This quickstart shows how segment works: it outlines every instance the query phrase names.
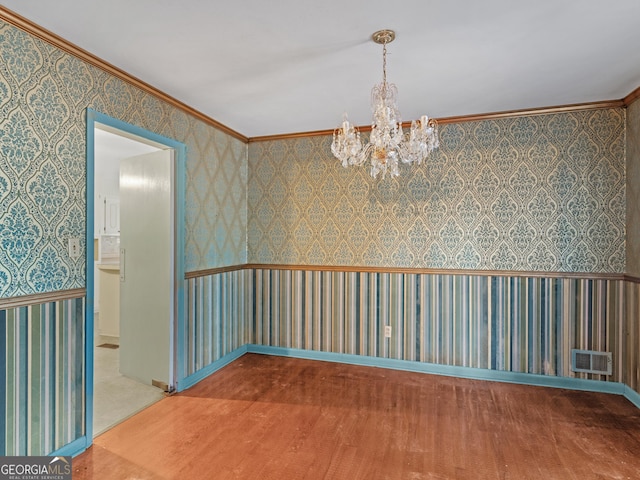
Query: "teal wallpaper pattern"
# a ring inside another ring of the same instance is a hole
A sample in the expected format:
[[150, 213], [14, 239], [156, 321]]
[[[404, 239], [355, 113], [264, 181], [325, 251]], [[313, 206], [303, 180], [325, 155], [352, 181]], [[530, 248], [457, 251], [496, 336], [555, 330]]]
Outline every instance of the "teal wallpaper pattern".
[[[43, 45], [38, 49], [35, 41], [15, 29], [1, 28], [0, 33], [1, 54], [0, 77], [0, 90], [2, 97], [0, 104], [0, 236], [0, 292], [5, 296], [52, 291], [81, 286], [83, 282], [84, 260], [69, 258], [65, 248], [67, 237], [84, 237], [84, 169], [74, 157], [85, 154], [77, 134], [81, 132], [74, 125], [71, 91], [82, 91], [88, 80], [88, 72], [75, 62], [65, 58]], [[54, 69], [58, 74], [57, 79], [50, 73]], [[69, 89], [61, 87], [68, 83]]]
[[627, 175], [626, 184], [627, 206], [626, 224], [627, 230], [626, 273], [633, 276], [640, 277], [640, 100], [636, 100], [627, 109]]
[[339, 265], [452, 269], [623, 273], [625, 268], [625, 110], [616, 108], [487, 120], [442, 125], [440, 147], [422, 166], [410, 170], [404, 165], [399, 178], [373, 181], [366, 168], [343, 169], [330, 152], [330, 138], [322, 136], [258, 142], [249, 144], [248, 231], [249, 262], [265, 264]]
[[244, 143], [196, 119], [129, 84], [11, 26], [0, 21], [0, 245], [0, 298], [84, 287], [85, 258], [69, 258], [67, 246], [68, 238], [79, 238], [84, 250], [85, 234], [86, 147], [85, 114], [87, 107], [185, 143], [187, 147], [186, 238], [185, 264], [187, 271], [246, 263], [246, 221], [247, 148]]

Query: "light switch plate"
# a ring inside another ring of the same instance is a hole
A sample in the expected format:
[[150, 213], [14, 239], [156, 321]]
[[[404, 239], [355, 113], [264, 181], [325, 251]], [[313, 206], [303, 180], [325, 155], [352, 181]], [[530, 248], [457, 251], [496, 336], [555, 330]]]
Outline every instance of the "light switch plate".
[[70, 258], [75, 259], [79, 258], [80, 256], [80, 242], [78, 238], [69, 238], [68, 241], [68, 250]]

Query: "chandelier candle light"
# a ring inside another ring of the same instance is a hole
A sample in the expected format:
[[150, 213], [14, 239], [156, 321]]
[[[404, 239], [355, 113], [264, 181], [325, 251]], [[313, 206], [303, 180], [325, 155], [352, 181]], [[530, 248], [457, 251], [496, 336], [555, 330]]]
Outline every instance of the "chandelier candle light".
[[383, 179], [388, 172], [392, 177], [399, 176], [399, 161], [408, 164], [416, 163], [420, 165], [439, 144], [437, 122], [423, 114], [420, 120], [412, 121], [409, 134], [403, 134], [401, 117], [397, 105], [397, 88], [395, 84], [388, 84], [386, 76], [386, 46], [395, 39], [395, 31], [385, 29], [376, 32], [371, 36], [374, 42], [383, 45], [383, 81], [373, 87], [371, 94], [373, 117], [369, 142], [363, 146], [358, 129], [348, 121], [346, 113], [341, 127], [337, 128], [334, 132], [331, 151], [342, 163], [345, 168], [351, 165], [362, 166], [369, 157], [371, 161], [371, 174], [374, 179], [381, 172]]

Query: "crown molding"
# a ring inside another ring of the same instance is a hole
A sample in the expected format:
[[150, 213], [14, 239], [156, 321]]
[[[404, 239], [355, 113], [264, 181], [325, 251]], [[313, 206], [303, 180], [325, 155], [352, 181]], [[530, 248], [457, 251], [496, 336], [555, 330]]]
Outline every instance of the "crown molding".
[[245, 143], [249, 142], [248, 138], [232, 129], [226, 126], [145, 82], [133, 76], [57, 35], [10, 10], [0, 4], [0, 19], [13, 26], [57, 48], [138, 88], [148, 93], [198, 119]]
[[612, 100], [608, 101], [602, 101], [586, 103], [557, 106], [515, 110], [480, 114], [449, 117], [438, 119], [438, 124], [458, 123], [494, 119], [539, 115], [566, 113], [580, 111], [615, 108], [623, 108], [625, 105], [623, 100]]
[[[248, 143], [255, 143], [268, 141], [283, 140], [302, 138], [314, 137], [321, 136], [332, 136], [335, 130], [316, 130], [318, 131], [299, 132], [283, 134], [267, 135], [263, 136], [251, 137], [248, 138]], [[372, 127], [368, 126], [361, 127], [356, 127], [361, 131], [370, 131]]]
[[638, 87], [632, 92], [623, 99], [625, 106], [630, 106], [633, 102], [639, 98], [640, 98], [640, 87]]
[[[559, 106], [545, 107], [478, 114], [447, 117], [437, 119], [438, 125], [448, 124], [516, 117], [563, 113], [590, 110], [616, 108], [623, 108], [627, 106], [626, 100], [615, 100], [594, 102]], [[319, 130], [321, 131], [304, 132], [254, 137], [248, 139], [249, 143], [319, 136], [332, 136], [335, 130]], [[357, 127], [360, 132], [367, 132], [371, 131], [371, 125], [366, 125]], [[410, 128], [412, 122], [403, 122], [403, 128]], [[640, 86], [635, 92], [637, 97], [640, 97]]]

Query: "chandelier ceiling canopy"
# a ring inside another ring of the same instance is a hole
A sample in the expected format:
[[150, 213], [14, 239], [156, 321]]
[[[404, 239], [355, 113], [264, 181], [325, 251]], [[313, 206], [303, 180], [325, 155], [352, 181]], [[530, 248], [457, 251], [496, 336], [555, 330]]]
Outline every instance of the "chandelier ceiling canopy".
[[387, 44], [395, 40], [395, 31], [385, 29], [376, 32], [371, 36], [374, 42], [383, 46], [383, 81], [374, 86], [371, 92], [371, 104], [373, 116], [369, 140], [368, 144], [363, 144], [358, 129], [348, 121], [346, 112], [341, 126], [334, 131], [331, 150], [335, 157], [339, 159], [344, 167], [354, 165], [361, 166], [369, 159], [371, 163], [370, 174], [375, 178], [381, 173], [383, 178], [388, 172], [392, 177], [399, 176], [399, 162], [407, 164], [421, 164], [439, 144], [437, 122], [424, 115], [418, 120], [412, 121], [410, 130], [406, 135], [403, 131], [401, 118], [397, 103], [397, 88], [395, 84], [387, 82], [386, 67]]

